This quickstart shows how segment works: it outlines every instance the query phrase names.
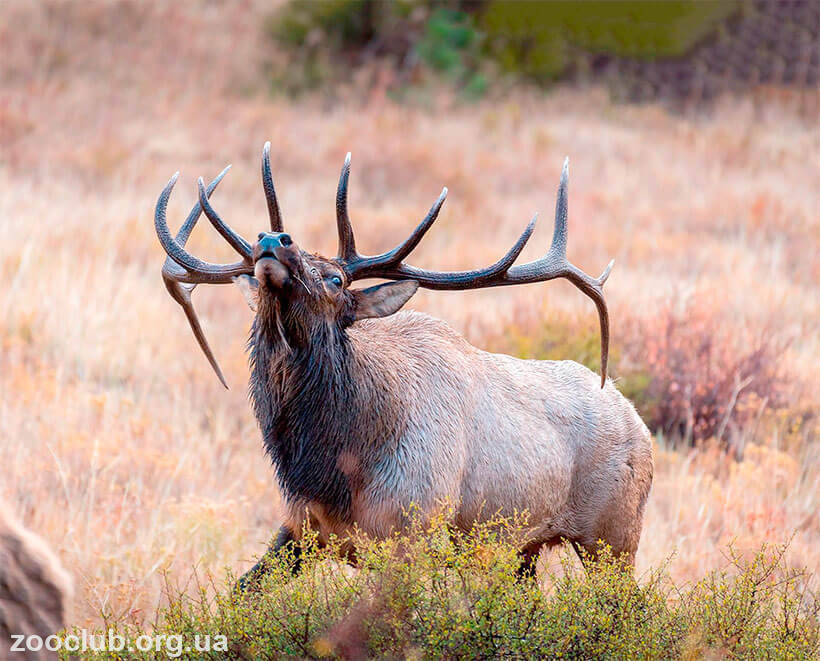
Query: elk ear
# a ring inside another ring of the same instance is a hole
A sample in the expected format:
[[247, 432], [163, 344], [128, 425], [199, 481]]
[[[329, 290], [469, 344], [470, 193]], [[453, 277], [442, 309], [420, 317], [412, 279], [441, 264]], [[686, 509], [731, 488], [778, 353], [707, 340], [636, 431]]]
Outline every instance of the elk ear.
[[257, 278], [244, 274], [233, 278], [233, 281], [242, 293], [248, 305], [252, 311], [256, 312], [258, 301], [258, 292], [259, 284]]
[[416, 292], [419, 286], [419, 282], [412, 280], [391, 282], [359, 290], [352, 290], [355, 302], [354, 320], [359, 320], [367, 318], [385, 317], [397, 312]]

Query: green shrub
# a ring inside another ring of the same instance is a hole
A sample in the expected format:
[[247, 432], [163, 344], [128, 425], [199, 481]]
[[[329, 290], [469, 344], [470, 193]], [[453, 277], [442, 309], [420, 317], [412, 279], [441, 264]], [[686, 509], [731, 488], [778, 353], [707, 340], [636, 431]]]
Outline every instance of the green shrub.
[[[806, 574], [789, 570], [783, 563], [783, 547], [772, 553], [765, 548], [747, 564], [732, 555], [729, 567], [706, 578], [685, 593], [673, 585], [662, 567], [636, 581], [629, 566], [602, 545], [598, 561], [583, 569], [564, 548], [560, 569], [545, 576], [546, 589], [530, 578], [517, 578], [518, 549], [526, 539], [526, 517], [493, 520], [466, 534], [446, 526], [447, 512], [427, 525], [415, 517], [408, 533], [377, 541], [359, 535], [356, 540], [358, 569], [354, 570], [337, 561], [340, 539], [321, 549], [309, 530], [300, 576], [291, 577], [292, 556], [273, 560], [259, 590], [243, 596], [234, 593], [230, 576], [224, 587], [203, 587], [193, 596], [169, 589], [169, 604], [161, 613], [153, 634], [180, 635], [189, 647], [195, 635], [225, 636], [227, 651], [204, 652], [180, 651], [181, 658], [256, 659], [293, 658], [483, 658], [667, 659], [692, 658], [721, 653], [736, 658], [810, 658], [818, 652], [818, 602], [805, 591]], [[99, 653], [88, 658], [156, 658], [156, 652]], [[113, 623], [131, 642], [144, 632], [137, 627]]]
[[756, 659], [814, 659], [819, 648], [818, 633], [818, 600], [807, 591], [805, 572], [783, 568], [783, 555], [787, 547], [781, 546], [772, 548], [765, 546], [747, 563], [730, 547], [728, 555], [732, 571], [724, 570], [712, 573], [697, 584], [686, 597], [686, 611], [689, 629], [700, 635], [689, 643], [701, 653], [704, 649], [720, 650], [731, 658]]
[[285, 47], [286, 57], [272, 64], [272, 82], [274, 90], [292, 94], [314, 89], [347, 77], [339, 73], [348, 71], [365, 60], [370, 50], [375, 55], [401, 60], [407, 53], [408, 43], [406, 33], [413, 22], [412, 11], [418, 4], [408, 0], [392, 0], [381, 2], [370, 0], [318, 0], [314, 2], [288, 2], [273, 13], [267, 23], [267, 32], [276, 42]]
[[[708, 299], [699, 296], [682, 309], [666, 307], [647, 317], [627, 320], [610, 344], [609, 373], [619, 390], [633, 403], [650, 429], [677, 444], [694, 446], [714, 441], [724, 450], [734, 449], [733, 442], [746, 431], [780, 412], [788, 413], [781, 422], [773, 421], [782, 430], [808, 428], [812, 409], [793, 405], [785, 412], [789, 383], [779, 366], [788, 343], [783, 337], [768, 331], [755, 333], [726, 324]], [[600, 335], [595, 319], [554, 315], [547, 319], [517, 319], [481, 342], [490, 349], [527, 359], [548, 360], [573, 360], [600, 372]]]
[[486, 34], [489, 52], [507, 70], [543, 82], [556, 78], [587, 55], [602, 54], [615, 57], [657, 58], [683, 55], [709, 34], [738, 7], [736, 2], [726, 1], [704, 3], [691, 0], [668, 0], [664, 2], [646, 2], [622, 0], [614, 2], [490, 2], [479, 18], [480, 27]]
[[705, 3], [694, 0], [670, 0], [658, 3], [627, 0], [612, 2], [561, 2], [518, 1], [460, 2], [456, 0], [319, 0], [284, 4], [271, 18], [267, 31], [291, 52], [293, 60], [286, 63], [276, 75], [276, 85], [294, 87], [303, 75], [302, 87], [313, 87], [337, 78], [342, 64], [347, 69], [373, 57], [388, 58], [399, 71], [417, 62], [442, 75], [471, 97], [483, 94], [498, 71], [544, 84], [573, 71], [585, 70], [591, 58], [667, 58], [685, 55], [702, 40], [715, 32], [738, 7], [737, 0], [721, 0]]
[[375, 2], [371, 0], [320, 0], [313, 2], [291, 2], [286, 4], [274, 15], [269, 23], [269, 32], [278, 42], [294, 47], [303, 47], [312, 31], [320, 31], [326, 47], [335, 50], [362, 48], [371, 40], [391, 30], [396, 22], [408, 17], [414, 6], [409, 0], [393, 0], [386, 2]]
[[455, 10], [437, 9], [432, 15], [427, 23], [424, 35], [418, 45], [418, 50], [422, 58], [435, 69], [444, 72], [457, 72], [464, 67], [462, 60], [462, 54], [476, 45], [476, 33], [466, 13]]
[[762, 412], [782, 408], [786, 403], [787, 381], [780, 368], [781, 358], [788, 345], [784, 338], [769, 331], [754, 333], [725, 324], [708, 299], [699, 296], [682, 309], [667, 306], [628, 329], [624, 352], [632, 366], [627, 374], [649, 377], [628, 379], [630, 389], [642, 381], [645, 387], [639, 392], [632, 392], [644, 419], [651, 429], [693, 445], [713, 438], [725, 449], [729, 447], [732, 434], [759, 420]]

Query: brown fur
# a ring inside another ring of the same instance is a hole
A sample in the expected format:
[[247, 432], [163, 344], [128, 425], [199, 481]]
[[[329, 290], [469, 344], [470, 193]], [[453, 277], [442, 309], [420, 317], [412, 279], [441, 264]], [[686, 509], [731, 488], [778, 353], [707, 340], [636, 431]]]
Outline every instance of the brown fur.
[[[15, 641], [11, 638], [12, 634], [38, 635], [43, 639], [57, 632], [64, 624], [66, 607], [71, 595], [71, 582], [67, 574], [43, 540], [21, 526], [0, 502], [0, 658], [15, 658], [10, 649]], [[56, 653], [43, 649], [37, 652], [29, 651], [15, 655], [21, 658], [42, 659], [57, 658]]]

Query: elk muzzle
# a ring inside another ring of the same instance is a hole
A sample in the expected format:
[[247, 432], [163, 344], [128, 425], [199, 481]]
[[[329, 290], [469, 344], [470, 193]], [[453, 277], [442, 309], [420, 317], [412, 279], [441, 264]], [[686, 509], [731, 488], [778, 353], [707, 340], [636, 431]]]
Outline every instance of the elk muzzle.
[[300, 258], [298, 248], [288, 233], [281, 232], [261, 232], [253, 248], [254, 274], [259, 282], [276, 288], [281, 288], [289, 281], [291, 273], [297, 270]]

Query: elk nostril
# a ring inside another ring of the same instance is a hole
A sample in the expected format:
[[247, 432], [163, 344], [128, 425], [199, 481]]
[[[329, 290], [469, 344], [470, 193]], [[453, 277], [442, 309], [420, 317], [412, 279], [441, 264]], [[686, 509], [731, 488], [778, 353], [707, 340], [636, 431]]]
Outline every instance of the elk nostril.
[[287, 247], [291, 245], [293, 243], [291, 237], [287, 234], [281, 234], [280, 238], [279, 236], [280, 243], [283, 247]]

